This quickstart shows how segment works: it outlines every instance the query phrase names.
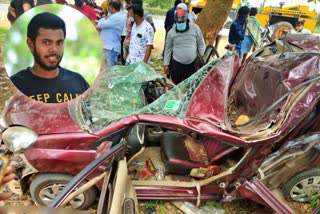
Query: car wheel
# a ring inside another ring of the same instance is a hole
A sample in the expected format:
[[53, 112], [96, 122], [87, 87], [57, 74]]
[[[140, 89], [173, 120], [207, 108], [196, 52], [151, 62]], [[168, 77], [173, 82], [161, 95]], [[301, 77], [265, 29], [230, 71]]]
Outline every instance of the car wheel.
[[[37, 205], [43, 206], [47, 206], [62, 190], [69, 182], [73, 177], [71, 175], [51, 173], [44, 174], [38, 174], [32, 179], [30, 187], [30, 193], [33, 200]], [[97, 190], [95, 187], [91, 187], [91, 188], [84, 192], [80, 194], [69, 202], [69, 206], [70, 204], [73, 209], [86, 209], [91, 206], [94, 202], [97, 196]]]
[[307, 202], [309, 201], [312, 194], [320, 192], [320, 170], [318, 167], [317, 169], [313, 169], [306, 171], [294, 176], [282, 187], [282, 191], [286, 199], [292, 201], [303, 202]]
[[293, 26], [288, 22], [279, 22], [277, 23], [272, 26], [273, 30], [273, 32], [271, 36], [272, 41], [273, 40], [277, 38], [280, 38], [282, 35], [282, 31], [284, 30], [288, 32], [292, 29], [293, 29]]

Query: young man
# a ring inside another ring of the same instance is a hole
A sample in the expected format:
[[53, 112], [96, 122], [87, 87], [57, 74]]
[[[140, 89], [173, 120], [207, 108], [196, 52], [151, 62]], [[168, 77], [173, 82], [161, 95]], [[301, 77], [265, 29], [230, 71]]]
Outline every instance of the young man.
[[99, 20], [98, 25], [97, 24], [98, 29], [101, 29], [101, 37], [104, 51], [107, 61], [108, 67], [113, 66], [117, 64], [118, 56], [121, 51], [121, 36], [125, 23], [125, 17], [120, 12], [121, 3], [117, 1], [111, 1], [108, 5], [108, 10], [111, 15], [107, 18], [103, 18]]
[[304, 29], [304, 25], [305, 21], [303, 20], [299, 21], [296, 22], [295, 32], [294, 33], [307, 34], [311, 34], [313, 33], [309, 30], [305, 28]]
[[242, 41], [241, 54], [243, 55], [241, 64], [243, 64], [245, 61], [249, 52], [250, 52], [252, 47], [253, 47], [252, 51], [254, 52], [257, 46], [258, 48], [262, 46], [261, 33], [263, 32], [262, 28], [259, 23], [259, 22], [255, 17], [258, 11], [259, 10], [255, 7], [250, 8], [250, 12], [249, 16], [247, 20], [247, 25], [245, 33], [244, 40]]
[[133, 17], [134, 23], [132, 28], [130, 45], [129, 48], [129, 54], [126, 61], [126, 65], [131, 64], [142, 61], [146, 63], [150, 62], [151, 51], [153, 46], [153, 43], [154, 31], [152, 27], [143, 17], [143, 9], [141, 5], [138, 5], [134, 4], [129, 11], [130, 15]]
[[32, 18], [27, 28], [27, 44], [34, 58], [34, 65], [23, 70], [11, 76], [11, 80], [19, 90], [27, 96], [38, 101], [49, 103], [56, 103], [65, 102], [77, 97], [90, 87], [83, 77], [79, 74], [66, 69], [59, 66], [63, 56], [64, 48], [64, 42], [66, 35], [66, 31], [65, 22], [59, 17], [48, 12], [47, 12], [36, 15]]
[[189, 77], [196, 71], [196, 65], [197, 51], [202, 57], [205, 50], [205, 44], [203, 36], [199, 26], [192, 22], [188, 21], [188, 9], [184, 10], [180, 8], [175, 11], [175, 27], [168, 32], [165, 44], [164, 61], [164, 73], [171, 76], [172, 81], [177, 84]]
[[250, 9], [246, 6], [242, 6], [238, 11], [238, 15], [235, 21], [232, 22], [229, 33], [229, 43], [235, 45], [235, 49], [239, 55], [241, 57], [242, 57], [241, 48], [245, 33], [246, 27], [246, 21], [249, 15], [250, 11]]

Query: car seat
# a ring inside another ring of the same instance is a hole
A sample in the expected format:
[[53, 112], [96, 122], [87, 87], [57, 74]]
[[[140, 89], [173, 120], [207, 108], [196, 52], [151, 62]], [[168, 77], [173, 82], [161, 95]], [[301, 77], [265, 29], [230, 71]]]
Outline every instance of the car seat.
[[205, 168], [213, 164], [224, 156], [239, 148], [222, 143], [212, 138], [206, 139], [203, 143], [202, 140], [193, 138], [187, 135], [176, 132], [165, 132], [162, 137], [161, 144], [161, 157], [166, 169], [166, 173], [181, 174], [189, 174], [192, 169], [195, 168], [203, 167]]

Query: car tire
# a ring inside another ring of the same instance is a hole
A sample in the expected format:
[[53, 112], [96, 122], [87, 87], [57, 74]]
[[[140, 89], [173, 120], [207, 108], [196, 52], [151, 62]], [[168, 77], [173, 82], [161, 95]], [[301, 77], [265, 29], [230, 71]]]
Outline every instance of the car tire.
[[[47, 206], [52, 200], [69, 182], [73, 177], [73, 176], [65, 174], [49, 173], [44, 174], [38, 174], [32, 179], [30, 187], [30, 193], [33, 200], [37, 205], [42, 206]], [[97, 191], [96, 187], [92, 187], [87, 190], [79, 195], [75, 198], [70, 201], [69, 204], [73, 209], [77, 209], [81, 210], [89, 208], [94, 202], [97, 196]]]
[[292, 24], [291, 24], [288, 22], [279, 22], [273, 25], [273, 32], [271, 36], [271, 40], [274, 40], [280, 37], [281, 37], [282, 33], [282, 30], [285, 30], [289, 32], [293, 28]]
[[283, 194], [286, 199], [290, 201], [303, 202], [307, 202], [309, 201], [312, 194], [315, 193], [320, 192], [320, 168], [316, 168], [306, 171], [302, 172], [294, 176], [287, 181], [285, 185], [283, 185], [282, 190]]

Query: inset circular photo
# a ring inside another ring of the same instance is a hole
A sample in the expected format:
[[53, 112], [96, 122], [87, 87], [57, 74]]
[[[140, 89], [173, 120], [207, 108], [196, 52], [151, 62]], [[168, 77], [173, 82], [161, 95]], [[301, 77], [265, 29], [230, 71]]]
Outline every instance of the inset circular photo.
[[93, 23], [84, 15], [71, 7], [57, 4], [47, 4], [39, 6], [27, 11], [17, 19], [7, 34], [4, 46], [4, 62], [7, 73], [14, 85], [24, 94], [34, 100], [49, 103], [58, 103], [67, 102], [77, 97], [86, 91], [93, 83], [97, 77], [102, 65], [103, 53], [102, 44], [97, 30]]

